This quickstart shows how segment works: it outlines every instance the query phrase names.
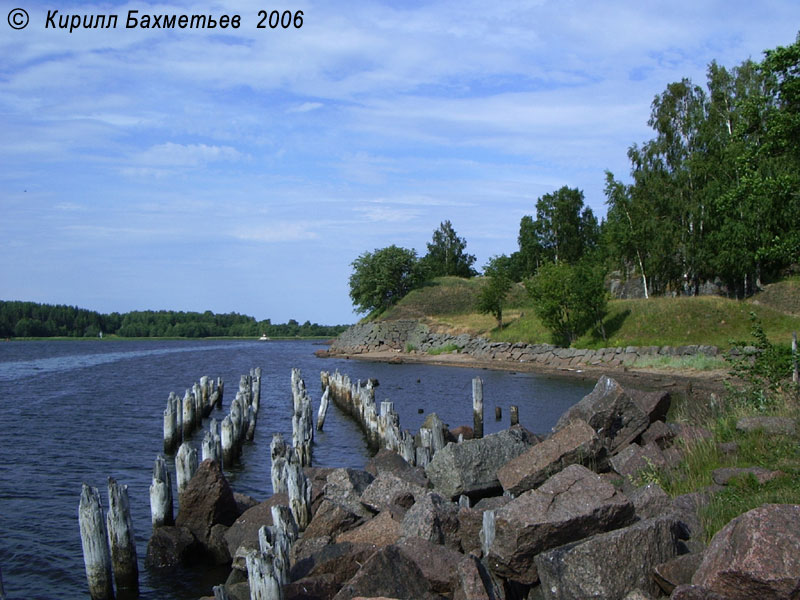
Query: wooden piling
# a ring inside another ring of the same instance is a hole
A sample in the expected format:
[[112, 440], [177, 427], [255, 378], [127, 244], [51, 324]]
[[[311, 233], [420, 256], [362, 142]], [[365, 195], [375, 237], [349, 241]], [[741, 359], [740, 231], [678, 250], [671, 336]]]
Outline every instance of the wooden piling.
[[163, 457], [157, 456], [154, 466], [152, 482], [150, 488], [151, 521], [154, 529], [162, 526], [174, 524], [173, 509], [173, 503], [171, 475], [168, 469], [166, 462]]
[[273, 535], [272, 551], [274, 556], [274, 571], [279, 583], [285, 585], [291, 582], [290, 573], [290, 557], [291, 543], [283, 534], [273, 527], [272, 529]]
[[282, 587], [275, 574], [273, 562], [274, 558], [271, 554], [262, 552], [259, 550], [251, 550], [246, 555], [246, 562], [251, 600], [283, 600], [284, 597]]
[[257, 422], [257, 412], [254, 405], [251, 405], [248, 409], [248, 419], [247, 417], [248, 424], [247, 429], [245, 434], [245, 438], [247, 441], [251, 441], [254, 439], [254, 435]]
[[281, 434], [277, 433], [273, 435], [270, 449], [271, 459], [271, 481], [273, 490], [273, 494], [283, 493], [287, 493], [286, 480], [286, 458], [288, 450], [287, 446]]
[[197, 450], [185, 441], [180, 447], [176, 456], [175, 462], [177, 483], [179, 502], [181, 493], [182, 494], [198, 467], [198, 459]]
[[219, 585], [217, 586], [213, 586], [212, 591], [214, 600], [232, 600], [228, 594], [225, 589], [224, 585]]
[[90, 488], [85, 482], [82, 487], [78, 513], [80, 530], [84, 561], [90, 596], [94, 600], [114, 600], [111, 564], [111, 559], [105, 522], [99, 491], [95, 488]]
[[252, 372], [252, 383], [253, 397], [252, 404], [256, 413], [258, 412], [260, 406], [261, 388], [261, 383], [262, 371], [261, 367], [256, 367]]
[[217, 394], [216, 409], [222, 409], [223, 403], [224, 385], [224, 381], [222, 377], [217, 377]]
[[293, 401], [293, 417], [292, 421], [293, 431], [293, 445], [301, 467], [312, 466], [313, 416], [311, 405], [311, 400], [299, 370], [293, 368], [291, 372], [291, 385]]
[[510, 405], [510, 426], [519, 425], [519, 407], [516, 405]]
[[127, 485], [120, 485], [110, 476], [108, 480], [109, 508], [107, 515], [107, 529], [109, 541], [112, 569], [118, 595], [124, 595], [134, 597], [138, 597], [138, 565], [136, 548], [131, 516]]
[[180, 442], [181, 437], [180, 432], [178, 414], [178, 399], [174, 392], [171, 392], [165, 409], [163, 415], [163, 445], [165, 454], [174, 454]]
[[286, 464], [286, 481], [288, 494], [290, 503], [289, 507], [298, 525], [300, 531], [305, 530], [311, 519], [311, 486], [300, 465], [297, 461], [289, 459]]
[[473, 430], [473, 436], [475, 440], [483, 437], [484, 428], [483, 425], [483, 380], [479, 377], [472, 379], [473, 405], [473, 419], [474, 423]]
[[793, 370], [792, 379], [795, 384], [800, 383], [800, 369], [798, 365], [798, 350], [797, 333], [793, 331], [792, 338], [792, 350]]
[[220, 431], [223, 464], [226, 468], [233, 464], [236, 455], [236, 451], [234, 441], [234, 429], [232, 420], [230, 415], [226, 415], [221, 424]]
[[317, 431], [322, 431], [323, 429], [324, 423], [326, 416], [329, 403], [330, 387], [326, 386], [323, 394], [321, 398], [320, 403], [316, 428]]
[[187, 389], [183, 398], [182, 405], [182, 436], [183, 440], [189, 439], [194, 429], [195, 423], [195, 406], [194, 399], [189, 390]]

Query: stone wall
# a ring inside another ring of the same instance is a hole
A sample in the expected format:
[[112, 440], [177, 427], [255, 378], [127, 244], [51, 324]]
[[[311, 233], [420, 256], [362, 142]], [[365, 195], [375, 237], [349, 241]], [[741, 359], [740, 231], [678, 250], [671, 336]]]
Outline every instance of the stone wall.
[[689, 356], [699, 354], [714, 356], [719, 354], [718, 347], [705, 345], [628, 347], [604, 348], [595, 350], [563, 348], [548, 344], [533, 344], [502, 342], [493, 342], [484, 338], [463, 334], [457, 336], [433, 332], [425, 325], [413, 320], [398, 320], [355, 325], [342, 333], [330, 348], [332, 354], [357, 354], [388, 350], [424, 353], [433, 350], [455, 346], [459, 352], [484, 360], [495, 360], [525, 363], [535, 363], [559, 368], [586, 365], [603, 365], [616, 366], [633, 363], [638, 357], [673, 356]]

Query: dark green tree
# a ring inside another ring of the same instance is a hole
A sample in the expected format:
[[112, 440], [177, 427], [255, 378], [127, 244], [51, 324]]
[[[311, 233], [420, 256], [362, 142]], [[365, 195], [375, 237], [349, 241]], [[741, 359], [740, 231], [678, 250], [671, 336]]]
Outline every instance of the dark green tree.
[[501, 255], [491, 258], [484, 268], [484, 274], [485, 282], [479, 292], [476, 307], [479, 312], [493, 315], [497, 321], [498, 328], [502, 328], [503, 308], [508, 294], [513, 284], [510, 274], [511, 264], [509, 257]]
[[466, 252], [466, 242], [464, 238], [458, 237], [450, 221], [446, 219], [433, 233], [432, 242], [427, 244], [427, 253], [421, 260], [421, 266], [426, 276], [431, 278], [450, 275], [468, 278], [477, 274], [473, 267], [476, 257]]
[[414, 288], [420, 281], [419, 262], [415, 251], [393, 245], [370, 252], [365, 252], [352, 263], [353, 271], [349, 279], [350, 296], [358, 312], [364, 312], [387, 309]]
[[591, 327], [595, 326], [606, 337], [601, 323], [607, 312], [607, 295], [604, 288], [602, 270], [591, 266], [584, 262], [575, 266], [561, 262], [543, 264], [534, 277], [525, 282], [525, 286], [534, 301], [534, 311], [543, 323], [552, 333], [554, 342], [568, 347]]

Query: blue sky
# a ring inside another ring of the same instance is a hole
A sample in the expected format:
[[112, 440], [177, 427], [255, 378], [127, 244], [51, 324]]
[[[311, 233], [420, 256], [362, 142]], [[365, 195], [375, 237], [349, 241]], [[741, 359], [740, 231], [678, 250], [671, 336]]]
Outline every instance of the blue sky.
[[[330, 324], [356, 321], [346, 286], [352, 262], [360, 253], [396, 243], [422, 253], [438, 225], [448, 218], [482, 266], [492, 255], [514, 252], [520, 217], [535, 213], [535, 199], [564, 185], [581, 188], [596, 215], [604, 216], [603, 173], [607, 168], [623, 179], [629, 172], [626, 149], [651, 137], [647, 124], [651, 100], [671, 82], [686, 77], [703, 84], [707, 64], [714, 59], [729, 68], [748, 58], [760, 60], [763, 50], [793, 43], [800, 25], [797, 0], [756, 2], [552, 2], [322, 2], [311, 0], [282, 3], [281, 9], [304, 10], [302, 29], [258, 30], [258, 12], [270, 3], [228, 1], [92, 3], [1, 1], [0, 17], [0, 298], [75, 305], [104, 312], [152, 309], [235, 311], [283, 323], [290, 318]], [[144, 14], [240, 14], [243, 22], [238, 30], [197, 31], [128, 30], [123, 26], [128, 9]], [[117, 29], [67, 31], [44, 28], [48, 8], [62, 15], [117, 14]], [[30, 12], [30, 25], [18, 32], [7, 25], [6, 14], [18, 6]]]

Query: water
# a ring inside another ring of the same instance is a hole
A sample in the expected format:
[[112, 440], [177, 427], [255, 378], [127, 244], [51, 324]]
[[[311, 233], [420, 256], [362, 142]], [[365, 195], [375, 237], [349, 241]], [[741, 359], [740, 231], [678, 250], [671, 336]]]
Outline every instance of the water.
[[[0, 566], [9, 599], [88, 598], [77, 519], [77, 510], [82, 481], [99, 488], [107, 509], [107, 476], [128, 485], [140, 564], [141, 599], [154, 600], [188, 600], [211, 594], [211, 587], [225, 577], [226, 571], [205, 568], [161, 571], [144, 569], [143, 560], [150, 531], [149, 490], [154, 459], [162, 449], [162, 413], [170, 390], [181, 394], [203, 375], [222, 376], [226, 386], [223, 416], [238, 387], [239, 376], [258, 366], [262, 367], [262, 405], [254, 441], [245, 445], [241, 465], [226, 473], [234, 489], [262, 500], [271, 495], [269, 445], [275, 431], [291, 437], [290, 369], [300, 368], [317, 410], [320, 396], [319, 371], [337, 369], [354, 379], [378, 378], [376, 401], [393, 400], [402, 427], [415, 431], [434, 410], [451, 426], [472, 423], [471, 381], [476, 375], [484, 378], [485, 434], [507, 427], [510, 404], [519, 404], [521, 424], [538, 433], [549, 430], [562, 412], [589, 391], [591, 383], [541, 375], [413, 364], [394, 365], [339, 359], [318, 359], [312, 353], [319, 347], [309, 341], [38, 341], [0, 343]], [[314, 466], [348, 466], [362, 468], [369, 455], [359, 428], [331, 404], [323, 432], [317, 434], [314, 450]], [[494, 406], [502, 406], [504, 421], [494, 421]], [[199, 448], [201, 436], [196, 432], [192, 442]]]

